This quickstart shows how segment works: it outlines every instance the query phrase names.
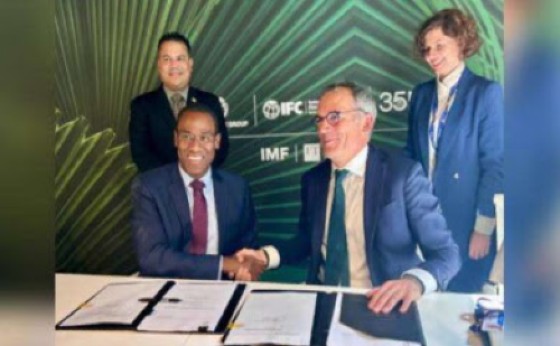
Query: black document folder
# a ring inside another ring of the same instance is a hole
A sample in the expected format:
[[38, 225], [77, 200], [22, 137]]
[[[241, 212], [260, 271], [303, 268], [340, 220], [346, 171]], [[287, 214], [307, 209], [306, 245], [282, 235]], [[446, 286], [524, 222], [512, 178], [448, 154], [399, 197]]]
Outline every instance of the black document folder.
[[[153, 313], [155, 307], [162, 301], [171, 302], [175, 300], [180, 301], [179, 299], [166, 297], [166, 295], [176, 283], [175, 281], [167, 281], [161, 283], [133, 282], [108, 284], [64, 318], [56, 325], [56, 329], [67, 330], [82, 330], [87, 329], [92, 330], [137, 330], [142, 321]], [[173, 332], [200, 333], [223, 333], [232, 317], [236, 307], [242, 296], [245, 288], [245, 284], [236, 284], [235, 288], [214, 330], [209, 330], [207, 326], [201, 326], [195, 329], [183, 330], [173, 330]], [[152, 285], [150, 290], [153, 294], [144, 295], [140, 298], [136, 295], [132, 294], [121, 301], [111, 301], [110, 295], [111, 289], [117, 289], [121, 290], [130, 287], [132, 291], [138, 293], [138, 285]], [[110, 316], [113, 309], [116, 311], [121, 307], [129, 311], [129, 318], [123, 317], [113, 320], [107, 317], [107, 320], [99, 319], [92, 320], [91, 316], [82, 317], [87, 309], [92, 309], [94, 306], [98, 311], [103, 312], [105, 316]], [[143, 331], [151, 331], [148, 329], [143, 329]], [[155, 284], [156, 291], [153, 290]], [[184, 317], [188, 319], [189, 315]], [[99, 302], [103, 299], [103, 303]]]
[[344, 293], [342, 299], [340, 322], [352, 328], [376, 337], [420, 343], [422, 345], [426, 345], [424, 337], [417, 305], [414, 301], [407, 312], [403, 314], [398, 311], [400, 307], [400, 303], [388, 314], [376, 314], [367, 308], [368, 298], [364, 295]]

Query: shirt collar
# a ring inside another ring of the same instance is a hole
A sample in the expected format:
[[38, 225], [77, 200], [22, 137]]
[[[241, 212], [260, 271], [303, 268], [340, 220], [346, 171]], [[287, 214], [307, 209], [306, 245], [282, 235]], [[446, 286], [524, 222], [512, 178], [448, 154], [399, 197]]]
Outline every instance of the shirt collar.
[[[352, 173], [352, 174], [356, 175], [360, 177], [365, 177], [365, 169], [368, 151], [368, 145], [365, 145], [363, 149], [361, 149], [356, 156], [349, 161], [345, 167], [341, 167], [341, 169], [345, 169]], [[340, 169], [331, 162], [331, 171], [333, 175], [335, 169]]]
[[179, 91], [172, 91], [167, 88], [164, 86], [163, 85], [164, 92], [165, 92], [168, 99], [169, 100], [171, 101], [171, 96], [177, 93], [181, 94], [184, 98], [186, 103], [187, 99], [188, 93], [189, 88], [188, 87], [183, 90]]
[[458, 82], [465, 68], [465, 63], [461, 62], [454, 70], [450, 72], [450, 74], [443, 78], [441, 81], [438, 78], [438, 89], [442, 88], [447, 91], [448, 90]]
[[[190, 188], [189, 184], [195, 179], [188, 174], [182, 167], [180, 163], [178, 165], [180, 174], [182, 179], [184, 183], [185, 188]], [[198, 180], [202, 181], [205, 185], [205, 187], [210, 188], [212, 187], [212, 168], [210, 167], [203, 177]]]

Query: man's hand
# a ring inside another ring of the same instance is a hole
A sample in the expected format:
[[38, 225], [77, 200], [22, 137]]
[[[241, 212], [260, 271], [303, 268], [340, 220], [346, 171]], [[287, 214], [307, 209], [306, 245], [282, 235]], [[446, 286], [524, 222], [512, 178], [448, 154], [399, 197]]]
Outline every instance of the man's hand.
[[242, 268], [237, 272], [235, 276], [236, 280], [257, 280], [267, 267], [268, 265], [268, 260], [263, 250], [254, 250], [245, 248], [239, 251], [235, 254], [235, 258], [241, 263]]
[[479, 233], [478, 234], [475, 229], [471, 236], [469, 247], [469, 257], [474, 260], [478, 260], [484, 258], [488, 254], [490, 245], [490, 236]]
[[399, 311], [404, 314], [409, 308], [412, 302], [419, 299], [422, 294], [422, 286], [416, 279], [404, 277], [404, 278], [397, 280], [386, 281], [382, 286], [373, 289], [367, 293], [367, 296], [370, 300], [368, 304], [368, 308], [376, 313], [389, 313], [399, 301], [403, 302]]
[[241, 263], [233, 256], [224, 256], [223, 259], [222, 267], [222, 271], [228, 275], [230, 279], [233, 279], [237, 277], [237, 273], [241, 270], [243, 269]]
[[267, 258], [263, 250], [242, 249], [233, 256], [228, 257], [224, 257], [223, 264], [223, 271], [232, 279], [240, 281], [256, 281], [267, 267], [268, 263]]

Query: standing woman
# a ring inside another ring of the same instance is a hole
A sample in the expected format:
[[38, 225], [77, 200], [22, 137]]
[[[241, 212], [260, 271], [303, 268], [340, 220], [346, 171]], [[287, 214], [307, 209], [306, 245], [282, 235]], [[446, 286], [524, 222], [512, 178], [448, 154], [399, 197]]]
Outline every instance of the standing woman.
[[433, 71], [435, 78], [415, 87], [410, 104], [408, 138], [405, 150], [414, 159], [420, 162], [432, 183], [435, 194], [439, 197], [442, 210], [455, 240], [459, 247], [463, 264], [461, 269], [448, 285], [448, 291], [473, 292], [481, 291], [483, 285], [488, 278], [496, 252], [496, 223], [493, 196], [503, 191], [503, 95], [501, 86], [497, 83], [476, 75], [465, 66], [465, 59], [476, 53], [481, 45], [474, 20], [457, 9], [447, 9], [438, 12], [422, 24], [415, 38], [415, 49]]

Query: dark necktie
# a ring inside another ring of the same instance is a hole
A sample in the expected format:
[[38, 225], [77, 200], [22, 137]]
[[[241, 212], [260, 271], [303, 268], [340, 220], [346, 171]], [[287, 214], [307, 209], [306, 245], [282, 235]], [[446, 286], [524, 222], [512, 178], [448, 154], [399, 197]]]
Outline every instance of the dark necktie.
[[185, 105], [185, 99], [182, 95], [178, 93], [174, 93], [171, 97], [171, 102], [173, 114], [174, 114], [175, 118], [177, 118], [178, 114], [180, 111]]
[[188, 247], [189, 252], [192, 254], [205, 254], [207, 246], [208, 218], [207, 206], [203, 191], [205, 184], [196, 178], [189, 184], [193, 190], [194, 199], [192, 218], [192, 237]]
[[325, 284], [337, 286], [349, 286], [350, 281], [349, 276], [348, 257], [345, 222], [345, 195], [343, 186], [343, 182], [349, 171], [347, 170], [335, 170], [335, 185], [334, 194], [329, 223], [327, 242], [327, 250], [325, 268]]

